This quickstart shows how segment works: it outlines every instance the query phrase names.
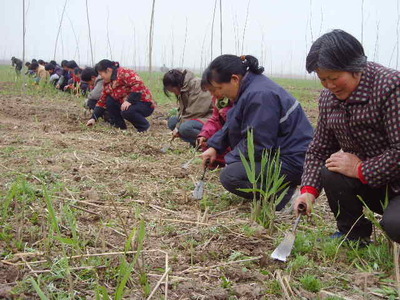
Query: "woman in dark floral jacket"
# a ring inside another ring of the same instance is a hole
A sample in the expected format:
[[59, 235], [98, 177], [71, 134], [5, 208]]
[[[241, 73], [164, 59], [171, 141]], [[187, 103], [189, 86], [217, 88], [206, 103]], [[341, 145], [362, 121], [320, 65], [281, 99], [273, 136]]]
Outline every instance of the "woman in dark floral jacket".
[[363, 206], [367, 206], [373, 211], [382, 215], [381, 225], [389, 237], [396, 242], [400, 242], [400, 72], [372, 62], [368, 62], [361, 44], [356, 38], [341, 30], [335, 30], [322, 36], [314, 42], [308, 55], [306, 65], [308, 72], [316, 72], [324, 88], [319, 99], [319, 117], [316, 132], [307, 152], [302, 182], [302, 195], [296, 200], [294, 208], [297, 212], [300, 204], [306, 206], [309, 215], [311, 206], [323, 188], [326, 194], [331, 209], [337, 221], [338, 231], [332, 237], [344, 237], [362, 242], [368, 242], [372, 231], [372, 223], [363, 216]]

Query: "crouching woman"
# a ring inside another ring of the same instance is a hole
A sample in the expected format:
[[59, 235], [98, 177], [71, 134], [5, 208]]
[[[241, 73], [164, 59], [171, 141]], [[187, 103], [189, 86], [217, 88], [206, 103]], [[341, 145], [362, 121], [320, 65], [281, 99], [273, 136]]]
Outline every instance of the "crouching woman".
[[262, 74], [265, 68], [260, 67], [256, 58], [248, 55], [240, 57], [233, 55], [222, 55], [211, 62], [207, 70], [206, 78], [209, 83], [224, 96], [233, 101], [233, 106], [228, 113], [226, 122], [222, 128], [207, 141], [209, 149], [202, 154], [203, 162], [215, 161], [217, 155], [225, 152], [228, 147], [232, 149], [225, 157], [227, 165], [221, 173], [220, 180], [223, 186], [232, 193], [248, 199], [253, 197], [252, 193], [245, 192], [238, 190], [252, 188], [240, 156], [241, 152], [248, 160], [247, 139], [248, 130], [252, 129], [254, 134], [255, 156], [257, 172], [260, 175], [262, 153], [266, 150], [274, 152], [280, 150], [281, 172], [289, 186], [288, 192], [281, 202], [277, 204], [276, 210], [281, 210], [290, 199], [300, 181], [303, 168], [304, 158], [308, 145], [312, 138], [313, 130], [311, 125], [298, 101], [280, 86]]
[[149, 89], [145, 85], [143, 81], [135, 71], [125, 68], [120, 67], [119, 63], [104, 59], [96, 65], [96, 70], [104, 81], [102, 94], [96, 105], [92, 118], [88, 121], [87, 126], [93, 125], [98, 118], [104, 113], [104, 109], [107, 109], [110, 117], [110, 123], [116, 127], [122, 129], [128, 129], [125, 120], [130, 122], [135, 127], [138, 132], [143, 132], [149, 130], [150, 124], [146, 118], [152, 114], [155, 108], [156, 104]]
[[[335, 30], [322, 36], [313, 43], [306, 60], [307, 72], [316, 72], [324, 88], [319, 99], [319, 117], [315, 135], [307, 152], [304, 173], [302, 179], [302, 194], [296, 201], [294, 207], [296, 211], [300, 204], [307, 207], [307, 214], [311, 212], [311, 205], [319, 195], [320, 191], [324, 189], [330, 207], [337, 222], [338, 231], [331, 237], [345, 237], [350, 240], [355, 240], [363, 244], [368, 243], [372, 230], [372, 223], [363, 216], [363, 207], [368, 206], [372, 211], [383, 215], [381, 225], [391, 239], [400, 243], [400, 102], [400, 72], [367, 60], [361, 43], [351, 35], [341, 30]], [[386, 208], [385, 199], [389, 200]]]

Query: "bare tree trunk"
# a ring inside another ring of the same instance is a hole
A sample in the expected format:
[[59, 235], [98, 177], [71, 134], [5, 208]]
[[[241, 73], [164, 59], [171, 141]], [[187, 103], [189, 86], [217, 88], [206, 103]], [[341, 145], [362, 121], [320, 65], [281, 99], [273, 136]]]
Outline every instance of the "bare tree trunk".
[[217, 0], [215, 0], [214, 5], [212, 21], [211, 30], [211, 36], [210, 53], [211, 57], [210, 58], [212, 61], [213, 57], [213, 46], [214, 30], [214, 26], [216, 10]]
[[250, 0], [248, 2], [246, 16], [244, 27], [243, 29], [242, 42], [241, 55], [244, 55], [244, 47], [245, 35], [247, 27], [248, 18], [249, 14]]
[[174, 67], [174, 32], [172, 27], [171, 34], [171, 64], [170, 69], [173, 69]]
[[235, 54], [238, 55], [239, 55], [240, 46], [239, 35], [238, 25], [237, 18], [237, 14], [235, 13], [236, 14], [232, 16], [232, 21], [234, 33], [235, 39]]
[[184, 66], [184, 59], [186, 47], [187, 39], [188, 26], [187, 23], [187, 17], [186, 20], [186, 26], [185, 31], [184, 42], [182, 54], [181, 61], [181, 67], [183, 70]]
[[310, 14], [309, 23], [310, 29], [311, 39], [311, 43], [315, 42], [314, 41], [313, 34], [312, 22], [313, 18], [312, 11], [312, 0], [310, 0]]
[[220, 44], [221, 56], [223, 53], [223, 35], [222, 22], [223, 24], [222, 15], [222, 0], [220, 0]]
[[362, 0], [361, 3], [361, 44], [363, 44], [364, 27], [364, 0]]
[[22, 15], [23, 21], [23, 41], [22, 58], [22, 62], [24, 65], [25, 59], [25, 34], [26, 30], [25, 21], [25, 0], [23, 0], [23, 17]]
[[94, 65], [94, 63], [93, 48], [91, 36], [90, 22], [89, 17], [88, 0], [86, 0], [86, 7], [87, 21], [88, 25], [89, 39], [91, 54], [91, 61], [93, 67]]
[[150, 22], [149, 39], [149, 69], [150, 75], [152, 72], [152, 59], [153, 41], [154, 23], [155, 2], [155, 1], [156, 0], [153, 0], [152, 5], [151, 18]]
[[379, 43], [379, 29], [380, 25], [379, 21], [377, 21], [376, 26], [376, 37], [374, 50], [373, 61], [377, 61], [378, 59]]
[[60, 21], [58, 30], [55, 43], [54, 54], [53, 58], [55, 61], [56, 57], [57, 47], [58, 39], [59, 37], [62, 24], [67, 3], [68, 0], [65, 0], [64, 6], [62, 12]]
[[107, 41], [109, 49], [110, 55], [111, 60], [113, 60], [112, 55], [112, 51], [109, 35], [109, 10], [107, 6]]
[[321, 7], [320, 15], [321, 15], [320, 21], [320, 25], [319, 36], [321, 36], [322, 30], [324, 19], [323, 8]]
[[205, 42], [207, 35], [208, 28], [206, 28], [202, 44], [201, 53], [201, 55], [200, 68], [202, 72], [205, 68], [204, 66], [205, 64], [205, 55], [206, 57], [205, 53], [204, 48], [205, 50]]
[[135, 70], [137, 69], [136, 60], [136, 32], [134, 24], [133, 25], [133, 48], [132, 46], [133, 51], [132, 60], [133, 58], [132, 64]]
[[77, 37], [76, 33], [74, 29], [73, 23], [70, 18], [67, 12], [67, 17], [69, 21], [75, 40], [76, 44], [76, 47], [74, 55], [74, 58], [77, 53], [78, 59], [79, 63], [80, 62], [80, 58], [79, 43], [79, 39]]

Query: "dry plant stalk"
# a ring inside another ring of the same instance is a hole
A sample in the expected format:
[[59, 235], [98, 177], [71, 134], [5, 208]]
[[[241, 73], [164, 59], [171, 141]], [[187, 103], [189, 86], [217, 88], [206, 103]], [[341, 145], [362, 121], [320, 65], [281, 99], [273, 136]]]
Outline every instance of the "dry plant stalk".
[[109, 9], [107, 6], [107, 26], [106, 24], [107, 28], [106, 27], [107, 31], [107, 42], [109, 50], [110, 55], [110, 59], [113, 60], [112, 51], [109, 35]]
[[58, 30], [55, 43], [54, 54], [53, 58], [54, 60], [56, 59], [56, 55], [58, 39], [60, 34], [62, 23], [64, 16], [65, 11], [67, 3], [68, 0], [66, 0], [64, 4], [64, 6], [62, 12], [60, 21]]
[[94, 64], [93, 47], [92, 43], [91, 34], [89, 14], [88, 4], [88, 0], [86, 0], [86, 11], [88, 27], [89, 37], [89, 41], [91, 53], [91, 62], [93, 66]]
[[151, 17], [150, 21], [149, 38], [149, 54], [148, 52], [149, 58], [149, 69], [150, 77], [151, 79], [152, 67], [152, 57], [153, 43], [154, 25], [154, 20], [155, 4], [155, 0], [153, 0], [152, 5]]
[[400, 265], [399, 261], [400, 253], [400, 245], [395, 242], [393, 242], [393, 252], [394, 258], [395, 272], [395, 276], [397, 288], [397, 292], [399, 297], [400, 297]]
[[214, 5], [212, 21], [211, 28], [211, 38], [210, 47], [211, 61], [213, 58], [213, 48], [214, 32], [214, 28], [215, 16], [216, 12], [217, 0], [215, 0]]

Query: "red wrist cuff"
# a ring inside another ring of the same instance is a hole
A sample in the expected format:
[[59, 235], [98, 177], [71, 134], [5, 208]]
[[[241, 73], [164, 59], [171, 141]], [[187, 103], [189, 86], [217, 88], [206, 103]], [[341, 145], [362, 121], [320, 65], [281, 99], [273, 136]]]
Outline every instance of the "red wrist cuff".
[[359, 164], [358, 169], [358, 177], [360, 181], [364, 184], [367, 184], [368, 183], [362, 171], [362, 164], [363, 163]]
[[311, 186], [303, 186], [301, 189], [301, 194], [308, 193], [312, 194], [316, 198], [318, 198], [319, 194], [319, 191], [315, 188]]

